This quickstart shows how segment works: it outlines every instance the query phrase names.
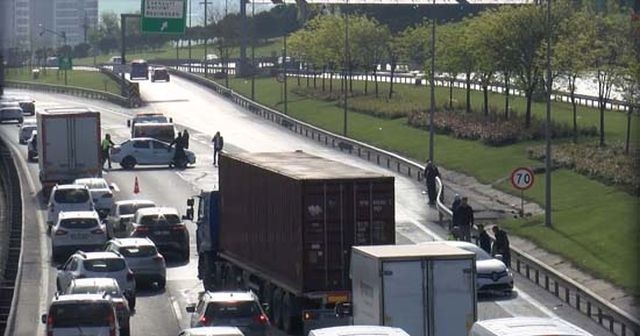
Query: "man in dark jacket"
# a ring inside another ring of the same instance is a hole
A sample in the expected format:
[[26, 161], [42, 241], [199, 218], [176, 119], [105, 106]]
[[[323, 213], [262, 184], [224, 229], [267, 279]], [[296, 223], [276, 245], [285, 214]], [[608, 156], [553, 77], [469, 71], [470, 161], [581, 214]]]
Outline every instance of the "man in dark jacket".
[[175, 150], [173, 160], [170, 164], [170, 167], [174, 166], [179, 167], [185, 162], [183, 160], [187, 161], [186, 160], [186, 155], [184, 149], [184, 140], [182, 134], [179, 132], [176, 138], [170, 143], [170, 146], [169, 151], [174, 144], [175, 146]]
[[474, 222], [473, 209], [468, 203], [468, 197], [462, 197], [460, 205], [453, 212], [453, 219], [452, 219], [454, 227], [456, 226], [461, 240], [464, 241], [470, 242], [471, 227]]
[[189, 148], [189, 134], [187, 130], [186, 129], [182, 132], [182, 136], [183, 146], [186, 150], [187, 149]]
[[496, 225], [492, 228], [495, 238], [492, 249], [492, 255], [494, 256], [498, 254], [502, 255], [502, 259], [505, 264], [510, 268], [510, 245], [508, 237], [506, 232], [498, 227], [498, 225]]
[[436, 177], [439, 177], [440, 175], [437, 167], [429, 160], [426, 165], [424, 171], [425, 181], [430, 205], [435, 205], [437, 195], [436, 186]]
[[491, 253], [491, 239], [484, 227], [484, 225], [480, 224], [478, 226], [478, 230], [479, 234], [477, 238], [476, 239], [476, 245], [479, 245], [478, 246], [489, 254]]
[[217, 167], [219, 153], [223, 148], [224, 144], [224, 140], [219, 131], [214, 135], [214, 136], [211, 141], [213, 145], [214, 150], [213, 161], [213, 165]]

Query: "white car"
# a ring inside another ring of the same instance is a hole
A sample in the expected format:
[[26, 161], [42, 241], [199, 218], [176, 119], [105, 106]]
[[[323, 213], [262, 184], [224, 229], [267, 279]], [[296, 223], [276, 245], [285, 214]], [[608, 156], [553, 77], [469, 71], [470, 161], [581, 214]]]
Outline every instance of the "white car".
[[105, 225], [101, 223], [98, 214], [94, 211], [64, 211], [59, 214], [57, 223], [51, 228], [52, 260], [58, 260], [78, 250], [90, 251], [93, 250], [101, 250], [104, 246], [107, 240], [106, 230]]
[[245, 336], [237, 327], [217, 326], [219, 327], [205, 327], [191, 328], [183, 330], [177, 336]]
[[559, 318], [533, 317], [510, 317], [506, 318], [491, 319], [475, 322], [470, 331], [469, 336], [499, 336], [518, 335], [535, 336], [558, 335], [585, 336], [593, 336], [592, 334], [578, 327]]
[[155, 282], [161, 290], [164, 288], [166, 283], [166, 263], [164, 258], [158, 251], [154, 243], [148, 238], [123, 238], [110, 240], [106, 245], [105, 250], [118, 253], [124, 257], [128, 265], [133, 272], [137, 283], [145, 282], [150, 284]]
[[437, 243], [442, 243], [475, 253], [476, 257], [477, 283], [477, 292], [480, 294], [499, 294], [510, 295], [514, 286], [513, 274], [502, 261], [493, 257], [478, 246], [472, 243], [461, 241], [440, 241]]
[[67, 184], [65, 185], [55, 185], [51, 192], [48, 204], [48, 215], [47, 222], [49, 229], [58, 221], [58, 216], [61, 211], [90, 211], [94, 210], [94, 203], [89, 190], [86, 186], [82, 185]]
[[99, 213], [101, 217], [106, 217], [113, 205], [113, 192], [115, 189], [114, 185], [109, 185], [104, 178], [82, 178], [80, 179], [76, 179], [72, 184], [84, 185], [88, 187], [92, 197], [94, 201], [95, 209]]
[[24, 123], [20, 125], [20, 129], [18, 135], [18, 139], [20, 144], [26, 144], [27, 142], [31, 137], [33, 133], [33, 132], [37, 130], [37, 126], [35, 122], [36, 121], [31, 119], [29, 120], [25, 120], [25, 122]]
[[120, 336], [120, 330], [116, 311], [110, 298], [101, 294], [79, 294], [61, 295], [57, 294], [52, 301], [47, 314], [41, 315], [41, 322], [46, 325], [46, 335], [58, 336], [61, 335], [82, 335], [105, 336]]
[[18, 123], [22, 123], [24, 118], [23, 117], [23, 111], [19, 106], [12, 106], [2, 105], [4, 106], [0, 106], [0, 123], [1, 123], [5, 121], [14, 120], [18, 122]]
[[[111, 161], [119, 164], [125, 169], [131, 169], [138, 165], [168, 165], [172, 164], [176, 147], [170, 147], [169, 144], [152, 138], [133, 138], [111, 148]], [[192, 151], [185, 149], [186, 164], [195, 164], [196, 160], [195, 154]]]
[[112, 252], [90, 252], [78, 251], [70, 256], [62, 266], [58, 267], [56, 283], [56, 287], [59, 292], [65, 290], [73, 280], [80, 278], [110, 278], [115, 279], [125, 295], [129, 298], [129, 305], [132, 310], [135, 309], [135, 290], [136, 284], [134, 274], [129, 268], [124, 258], [119, 254]]
[[156, 207], [155, 202], [148, 200], [121, 200], [114, 203], [106, 221], [109, 237], [123, 236], [119, 233], [123, 233], [126, 229], [128, 223], [132, 221], [136, 211], [139, 209], [145, 208]]

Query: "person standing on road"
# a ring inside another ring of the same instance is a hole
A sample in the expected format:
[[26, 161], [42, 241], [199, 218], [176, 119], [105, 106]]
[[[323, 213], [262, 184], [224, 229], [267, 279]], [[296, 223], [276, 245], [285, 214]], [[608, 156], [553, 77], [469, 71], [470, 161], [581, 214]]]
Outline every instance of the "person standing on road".
[[507, 234], [504, 230], [500, 229], [498, 225], [492, 227], [495, 238], [492, 248], [492, 257], [498, 254], [502, 255], [502, 259], [506, 266], [510, 267], [511, 262], [510, 253], [510, 245], [509, 240]]
[[182, 133], [182, 137], [183, 145], [184, 149], [188, 149], [189, 147], [189, 134], [186, 128]]
[[453, 219], [452, 219], [454, 227], [457, 227], [461, 241], [471, 242], [471, 228], [474, 222], [473, 209], [468, 203], [468, 197], [462, 197], [460, 204], [453, 213]]
[[476, 239], [476, 245], [479, 245], [478, 246], [489, 254], [491, 253], [491, 239], [484, 227], [484, 225], [480, 224], [478, 226], [478, 230], [479, 234], [477, 238]]
[[219, 131], [218, 131], [211, 140], [213, 144], [214, 153], [213, 156], [213, 166], [217, 166], [218, 159], [219, 153], [223, 148], [224, 144], [224, 140]]
[[108, 162], [108, 169], [112, 169], [112, 166], [110, 156], [110, 148], [111, 148], [115, 145], [111, 139], [110, 134], [107, 133], [102, 141], [100, 146], [102, 155], [101, 160], [101, 164], [104, 169], [104, 165], [105, 161]]
[[175, 150], [173, 160], [171, 164], [170, 162], [170, 167], [174, 166], [178, 167], [181, 165], [180, 163], [182, 159], [186, 157], [184, 150], [184, 140], [181, 132], [179, 132], [177, 136], [170, 144], [169, 151], [171, 147], [175, 145]]
[[435, 205], [437, 195], [436, 188], [436, 177], [440, 176], [438, 169], [432, 162], [433, 161], [429, 160], [426, 165], [424, 169], [424, 173], [427, 192], [429, 200], [429, 205]]

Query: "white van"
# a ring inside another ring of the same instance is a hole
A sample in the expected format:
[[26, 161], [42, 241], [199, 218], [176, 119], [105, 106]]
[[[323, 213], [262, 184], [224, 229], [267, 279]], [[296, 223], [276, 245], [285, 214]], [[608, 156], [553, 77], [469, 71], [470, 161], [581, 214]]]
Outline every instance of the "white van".
[[354, 325], [350, 326], [342, 326], [317, 329], [309, 331], [308, 336], [369, 336], [373, 335], [378, 336], [410, 336], [403, 329], [394, 327], [382, 326]]
[[521, 317], [512, 317], [506, 318], [493, 319], [475, 322], [470, 331], [469, 336], [544, 336], [548, 335], [561, 336], [594, 336], [580, 328], [561, 319], [557, 318]]

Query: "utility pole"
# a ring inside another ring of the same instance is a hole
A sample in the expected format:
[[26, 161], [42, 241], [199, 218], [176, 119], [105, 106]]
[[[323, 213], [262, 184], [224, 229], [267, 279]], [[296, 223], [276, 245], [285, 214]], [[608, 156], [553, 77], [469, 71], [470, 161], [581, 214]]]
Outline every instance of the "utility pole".
[[[38, 35], [42, 36], [45, 32], [48, 32], [57, 36], [61, 37], [63, 40], [63, 46], [67, 60], [69, 60], [69, 54], [67, 45], [67, 41], [66, 32], [62, 31], [63, 32], [58, 32], [54, 30], [49, 29], [45, 27], [41, 24], [38, 25], [41, 30], [40, 34]], [[65, 86], [68, 84], [67, 69], [65, 66], [64, 75], [64, 80]], [[46, 53], [45, 55], [45, 69], [46, 67]]]
[[246, 13], [246, 6], [247, 0], [240, 0], [240, 14], [241, 26], [239, 58], [239, 64], [236, 64], [236, 76], [245, 77], [247, 65], [246, 58], [247, 31], [247, 26], [246, 22], [247, 18]]
[[207, 0], [202, 1], [204, 2], [200, 2], [200, 5], [204, 5], [204, 30], [205, 34], [204, 55], [204, 73], [205, 79], [208, 75], [208, 69], [207, 48], [208, 41], [207, 28], [208, 16], [207, 12], [208, 4], [211, 3]]
[[191, 72], [192, 56], [192, 36], [191, 38], [192, 30], [191, 32], [192, 25], [191, 0], [188, 0], [188, 6], [189, 6], [188, 10], [188, 14], [189, 18], [188, 23], [189, 29], [187, 30], [188, 38], [188, 56], [189, 60], [188, 71]]
[[432, 53], [430, 69], [430, 100], [429, 123], [429, 144], [428, 155], [429, 161], [433, 162], [434, 158], [434, 126], [433, 122], [435, 110], [435, 42], [436, 20], [435, 7], [436, 9], [436, 2], [437, 1], [433, 0], [433, 8], [431, 36], [431, 51]]
[[255, 33], [256, 35], [255, 28], [255, 1], [251, 1], [252, 7], [252, 22], [251, 27], [252, 25], [251, 58], [251, 65], [252, 63], [251, 70], [251, 100], [255, 100], [255, 77], [257, 69], [255, 62]]
[[546, 55], [546, 74], [547, 78], [546, 107], [545, 138], [546, 145], [545, 146], [545, 226], [550, 227], [552, 226], [552, 219], [551, 214], [552, 210], [551, 205], [551, 181], [552, 167], [551, 138], [551, 132], [550, 128], [551, 118], [551, 92], [552, 88], [551, 67], [551, 0], [547, 0], [546, 25], [546, 42], [547, 46]]
[[84, 21], [82, 26], [84, 35], [84, 43], [87, 43], [87, 39], [88, 25], [86, 11], [84, 13]]
[[126, 57], [125, 58], [126, 50], [126, 18], [139, 18], [142, 16], [139, 14], [121, 14], [121, 20], [120, 24], [121, 28], [121, 55], [122, 65], [121, 80], [122, 84], [121, 85], [121, 92], [123, 96], [127, 97], [128, 93], [126, 85], [125, 74]]
[[287, 115], [288, 113], [288, 104], [287, 83], [287, 70], [286, 66], [287, 52], [287, 35], [285, 32], [283, 40], [284, 45], [283, 52], [283, 60], [282, 58], [283, 69], [284, 83], [283, 81], [284, 89], [284, 93], [283, 91], [284, 99], [284, 114]]
[[349, 4], [347, 0], [344, 12], [345, 18], [345, 26], [344, 49], [344, 73], [343, 77], [344, 87], [344, 94], [343, 117], [343, 136], [347, 137], [347, 130], [348, 102], [348, 75], [350, 68], [350, 63], [348, 45], [349, 44], [348, 37], [348, 14], [347, 9]]

